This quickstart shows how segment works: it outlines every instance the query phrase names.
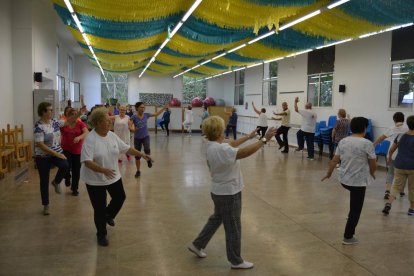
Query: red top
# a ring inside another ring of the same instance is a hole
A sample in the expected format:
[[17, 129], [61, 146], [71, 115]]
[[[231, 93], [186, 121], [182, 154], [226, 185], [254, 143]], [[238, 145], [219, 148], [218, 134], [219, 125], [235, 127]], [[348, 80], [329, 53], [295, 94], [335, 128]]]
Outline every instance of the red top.
[[79, 136], [83, 134], [83, 129], [87, 127], [86, 126], [82, 121], [77, 120], [75, 126], [73, 127], [67, 125], [61, 128], [60, 129], [62, 137], [61, 141], [61, 145], [62, 149], [69, 152], [73, 154], [81, 154], [82, 145], [84, 140], [80, 140], [78, 143], [74, 143], [74, 139]]

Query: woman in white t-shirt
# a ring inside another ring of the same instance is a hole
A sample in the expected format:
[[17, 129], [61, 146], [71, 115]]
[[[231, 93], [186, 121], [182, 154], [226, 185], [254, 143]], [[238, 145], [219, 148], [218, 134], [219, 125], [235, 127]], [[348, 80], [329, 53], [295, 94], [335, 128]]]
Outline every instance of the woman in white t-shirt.
[[256, 131], [252, 131], [249, 135], [236, 140], [232, 140], [228, 143], [223, 143], [225, 124], [223, 119], [217, 116], [210, 116], [203, 123], [203, 132], [208, 140], [206, 152], [207, 164], [209, 168], [212, 180], [211, 192], [211, 196], [214, 203], [214, 214], [209, 217], [208, 221], [198, 236], [188, 247], [189, 250], [201, 258], [207, 257], [203, 250], [222, 223], [225, 229], [227, 256], [232, 268], [241, 269], [253, 268], [253, 263], [248, 262], [243, 260], [241, 256], [241, 192], [244, 186], [239, 160], [250, 156], [263, 146], [266, 142], [274, 136], [277, 131], [273, 128], [269, 129], [264, 138], [243, 148], [237, 148], [237, 147], [255, 136]]
[[[121, 105], [119, 108], [119, 115], [115, 115], [114, 118], [114, 132], [122, 141], [128, 145], [130, 145], [130, 134], [133, 129], [132, 121], [130, 121], [130, 117], [126, 114], [127, 109], [125, 105]], [[128, 162], [129, 160], [130, 162], [131, 157], [127, 154], [126, 154]], [[120, 163], [122, 162], [120, 154], [118, 161]]]
[[375, 178], [376, 164], [376, 158], [374, 146], [370, 141], [364, 138], [368, 124], [368, 119], [361, 117], [356, 117], [352, 119], [350, 124], [352, 135], [342, 139], [338, 145], [334, 156], [330, 163], [326, 176], [322, 178], [322, 181], [330, 177], [337, 164], [341, 161], [339, 171], [339, 181], [344, 188], [350, 191], [350, 209], [342, 243], [346, 245], [358, 244], [358, 240], [354, 236], [356, 227], [358, 223], [364, 202], [366, 187]]
[[[90, 119], [93, 129], [85, 138], [81, 153], [81, 179], [86, 183], [86, 187], [94, 210], [94, 219], [97, 230], [97, 240], [99, 245], [104, 246], [108, 246], [106, 224], [113, 226], [115, 225], [114, 219], [120, 210], [126, 198], [118, 165], [118, 157], [120, 153], [127, 153], [127, 154], [141, 157], [148, 161], [150, 157], [130, 147], [111, 131], [112, 122], [105, 108], [97, 108], [92, 113]], [[110, 192], [111, 200], [107, 206], [106, 202], [106, 191]]]
[[192, 106], [190, 105], [189, 105], [186, 110], [184, 116], [185, 114], [185, 119], [183, 123], [183, 125], [187, 132], [191, 135], [192, 130], [193, 116]]
[[265, 108], [261, 108], [260, 112], [255, 106], [253, 101], [252, 104], [254, 111], [258, 114], [259, 118], [258, 119], [257, 134], [261, 137], [259, 138], [263, 138], [268, 128], [268, 119], [266, 114], [266, 110]]

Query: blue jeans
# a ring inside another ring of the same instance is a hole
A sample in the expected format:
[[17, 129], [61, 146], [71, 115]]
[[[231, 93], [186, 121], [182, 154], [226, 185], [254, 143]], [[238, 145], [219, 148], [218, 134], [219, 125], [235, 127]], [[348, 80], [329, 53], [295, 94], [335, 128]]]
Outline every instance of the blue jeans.
[[49, 177], [51, 166], [54, 165], [58, 168], [58, 170], [54, 179], [54, 183], [60, 183], [66, 175], [69, 169], [69, 166], [67, 160], [61, 159], [56, 157], [48, 156], [46, 157], [36, 157], [35, 160], [37, 168], [39, 173], [40, 181], [40, 189], [41, 195], [42, 205], [47, 206], [49, 203]]
[[299, 148], [300, 149], [302, 150], [304, 147], [304, 142], [306, 138], [307, 149], [308, 151], [308, 157], [310, 158], [314, 158], [314, 133], [306, 132], [299, 130], [297, 133], [297, 140]]

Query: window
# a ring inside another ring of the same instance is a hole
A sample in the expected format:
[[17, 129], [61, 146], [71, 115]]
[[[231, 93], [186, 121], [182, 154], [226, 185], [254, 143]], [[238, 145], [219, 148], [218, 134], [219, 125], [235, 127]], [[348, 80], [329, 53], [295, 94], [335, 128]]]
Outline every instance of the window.
[[101, 101], [104, 103], [109, 103], [111, 98], [117, 99], [119, 103], [128, 103], [128, 74], [121, 74], [105, 72], [104, 71], [106, 79], [101, 75]]
[[332, 107], [332, 98], [333, 78], [335, 55], [335, 47], [333, 46], [331, 47], [325, 48], [313, 51], [308, 54], [308, 87], [307, 96], [308, 102], [312, 103], [313, 106], [320, 107]]
[[60, 53], [59, 45], [56, 45], [56, 74], [58, 75], [60, 72], [60, 67], [59, 69], [60, 63], [59, 55]]
[[320, 74], [308, 75], [308, 102], [312, 103], [313, 106], [326, 107], [332, 107], [332, 95], [333, 77], [333, 73], [324, 73]]
[[244, 103], [244, 86], [245, 70], [240, 70], [242, 71], [236, 71], [235, 74], [235, 84], [234, 101], [234, 105], [243, 105]]
[[80, 102], [80, 83], [71, 81], [70, 84], [69, 90], [70, 96], [70, 100], [73, 102]]
[[278, 63], [276, 62], [273, 62], [269, 63], [265, 63], [263, 69], [262, 95], [262, 105], [276, 105], [277, 101], [277, 89]]
[[182, 103], [185, 104], [190, 104], [192, 100], [196, 97], [198, 97], [204, 99], [206, 98], [207, 86], [207, 81], [205, 80], [198, 80], [194, 78], [183, 76], [183, 96]]
[[391, 77], [392, 79], [391, 83], [390, 100], [390, 108], [408, 108], [413, 109], [414, 78], [414, 61], [410, 62], [396, 63], [392, 64], [392, 73]]
[[69, 81], [73, 80], [73, 61], [72, 57], [68, 55], [68, 79]]

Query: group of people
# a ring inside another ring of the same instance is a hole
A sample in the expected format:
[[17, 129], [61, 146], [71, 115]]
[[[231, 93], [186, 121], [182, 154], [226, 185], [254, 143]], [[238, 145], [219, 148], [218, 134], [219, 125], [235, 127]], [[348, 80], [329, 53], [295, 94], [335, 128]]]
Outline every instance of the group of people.
[[[163, 121], [170, 121], [170, 112], [167, 105], [155, 113], [146, 113], [144, 103], [138, 101], [135, 106], [136, 112], [130, 116], [126, 115], [128, 107], [120, 105], [118, 115], [109, 114], [107, 108], [95, 108], [89, 117], [90, 130], [79, 118], [79, 112], [74, 109], [68, 109], [64, 120], [54, 120], [50, 103], [41, 103], [38, 107], [39, 120], [35, 126], [35, 159], [40, 178], [40, 187], [44, 215], [49, 215], [49, 203], [48, 190], [50, 169], [53, 164], [59, 169], [51, 183], [57, 193], [61, 193], [60, 182], [65, 178], [65, 184], [71, 186], [73, 196], [78, 194], [79, 179], [85, 182], [89, 197], [94, 210], [94, 220], [97, 231], [97, 240], [99, 245], [108, 246], [106, 225], [115, 226], [114, 220], [121, 208], [126, 197], [119, 168], [120, 155], [135, 156], [137, 169], [135, 177], [140, 177], [141, 157], [147, 161], [148, 167], [152, 166], [149, 136], [147, 122], [150, 117], [157, 116], [164, 112]], [[204, 250], [218, 228], [222, 223], [225, 229], [227, 257], [233, 269], [251, 269], [254, 265], [241, 257], [241, 194], [244, 184], [239, 160], [250, 156], [275, 136], [282, 153], [290, 151], [287, 137], [290, 126], [290, 112], [285, 101], [282, 105], [283, 110], [275, 115], [274, 119], [282, 121], [279, 128], [268, 128], [265, 108], [258, 110], [253, 103], [254, 110], [259, 116], [259, 126], [246, 136], [238, 139], [236, 135], [237, 123], [236, 109], [223, 111], [230, 117], [227, 126], [221, 117], [209, 115], [206, 108], [202, 115], [202, 132], [207, 140], [206, 157], [212, 180], [211, 195], [214, 205], [214, 211], [199, 234], [187, 248], [201, 258], [207, 257]], [[376, 158], [374, 146], [386, 138], [393, 139], [388, 162], [386, 194], [387, 202], [383, 210], [384, 215], [388, 215], [391, 208], [391, 204], [398, 194], [403, 192], [405, 181], [408, 179], [410, 207], [408, 215], [414, 216], [414, 115], [407, 118], [407, 129], [404, 125], [404, 115], [399, 113], [394, 114], [395, 127], [378, 138], [374, 143], [364, 138], [368, 123], [366, 118], [356, 117], [351, 120], [347, 119], [345, 110], [340, 108], [332, 136], [336, 149], [327, 172], [322, 181], [330, 177], [337, 166], [341, 186], [350, 191], [350, 208], [342, 243], [348, 245], [359, 242], [354, 235], [362, 209], [367, 185], [375, 178]], [[313, 138], [317, 117], [310, 103], [305, 103], [305, 109], [301, 110], [298, 106], [299, 99], [295, 98], [294, 110], [302, 116], [302, 125], [297, 134], [298, 142], [298, 150], [303, 150], [306, 139], [309, 159], [313, 159]], [[193, 114], [190, 106], [186, 111], [185, 123], [189, 123]], [[244, 147], [240, 146], [258, 134], [260, 138]], [[130, 147], [130, 132], [134, 133], [134, 147]], [[224, 142], [232, 129], [234, 139]], [[108, 205], [106, 201], [107, 191], [112, 196]], [[398, 154], [393, 154], [398, 148]], [[391, 176], [395, 170], [395, 177]]]

